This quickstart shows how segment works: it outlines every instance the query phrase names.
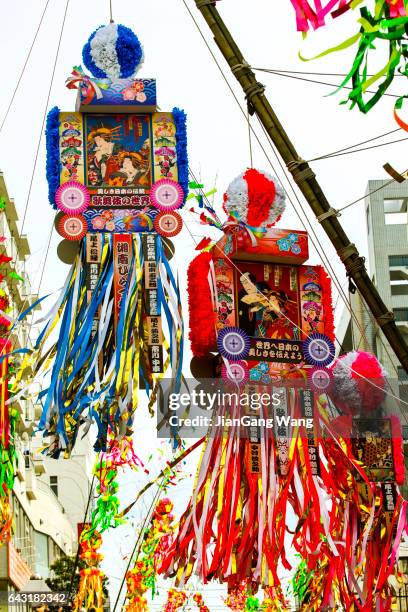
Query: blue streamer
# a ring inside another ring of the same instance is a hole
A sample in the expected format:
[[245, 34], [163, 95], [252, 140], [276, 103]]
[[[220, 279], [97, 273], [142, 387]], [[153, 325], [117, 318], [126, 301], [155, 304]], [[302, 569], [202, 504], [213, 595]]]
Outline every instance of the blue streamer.
[[178, 181], [182, 188], [184, 193], [184, 204], [188, 195], [189, 177], [187, 142], [187, 125], [186, 127], [187, 115], [183, 110], [175, 107], [172, 112], [174, 121], [176, 128], [176, 148], [178, 172]]
[[48, 184], [49, 201], [55, 210], [56, 209], [55, 198], [56, 191], [60, 185], [60, 177], [62, 165], [60, 161], [59, 142], [59, 128], [60, 124], [59, 117], [60, 112], [59, 108], [56, 106], [50, 110], [47, 116], [46, 127], [46, 176]]

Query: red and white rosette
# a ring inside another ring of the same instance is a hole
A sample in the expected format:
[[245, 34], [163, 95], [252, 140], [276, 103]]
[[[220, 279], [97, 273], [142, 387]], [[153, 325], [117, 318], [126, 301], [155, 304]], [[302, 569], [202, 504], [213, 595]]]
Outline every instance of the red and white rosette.
[[88, 189], [80, 183], [75, 181], [70, 181], [58, 187], [55, 198], [57, 208], [68, 215], [78, 215], [85, 211], [88, 207], [90, 202], [90, 195]]
[[234, 383], [240, 385], [245, 384], [249, 379], [249, 370], [247, 365], [245, 361], [237, 361], [226, 364], [228, 363], [223, 364], [221, 372], [223, 380], [227, 383]]
[[308, 377], [309, 383], [314, 390], [319, 393], [328, 393], [331, 388], [333, 376], [331, 370], [323, 367], [315, 367], [308, 370]]
[[78, 241], [82, 239], [86, 234], [88, 230], [87, 220], [81, 215], [63, 215], [58, 222], [58, 233], [66, 239], [74, 241]]
[[182, 188], [178, 182], [167, 179], [162, 179], [153, 184], [150, 190], [150, 197], [152, 205], [160, 211], [172, 211], [178, 208], [182, 205], [184, 198], [184, 193]]
[[180, 233], [183, 225], [182, 218], [178, 213], [174, 212], [161, 212], [156, 215], [154, 222], [154, 227], [158, 234], [165, 237], [171, 237], [175, 236]]

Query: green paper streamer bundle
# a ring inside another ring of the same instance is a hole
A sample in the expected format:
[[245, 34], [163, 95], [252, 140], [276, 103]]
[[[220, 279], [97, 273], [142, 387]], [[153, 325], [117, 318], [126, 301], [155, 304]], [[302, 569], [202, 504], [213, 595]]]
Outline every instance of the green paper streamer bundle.
[[[303, 602], [308, 588], [311, 581], [313, 577], [313, 571], [309, 571], [307, 567], [307, 563], [305, 559], [301, 559], [294, 576], [291, 582], [292, 591], [299, 603]], [[296, 555], [299, 557], [301, 555]]]
[[[406, 29], [408, 22], [408, 15], [391, 17], [390, 5], [384, 0], [376, 0], [373, 12], [366, 6], [360, 8], [360, 17], [357, 21], [360, 25], [360, 31], [340, 44], [330, 48], [314, 57], [306, 59], [299, 54], [301, 61], [309, 61], [320, 58], [345, 49], [357, 44], [357, 51], [351, 68], [339, 87], [331, 95], [332, 95], [351, 83], [352, 87], [347, 99], [340, 104], [351, 103], [351, 109], [356, 105], [363, 114], [369, 112], [388, 90], [397, 72], [408, 77], [407, 59], [408, 55], [408, 39]], [[377, 43], [387, 45], [387, 63], [373, 75], [369, 75], [368, 61], [371, 53], [377, 51]], [[369, 91], [371, 96], [367, 98]], [[355, 6], [361, 2], [356, 2]]]

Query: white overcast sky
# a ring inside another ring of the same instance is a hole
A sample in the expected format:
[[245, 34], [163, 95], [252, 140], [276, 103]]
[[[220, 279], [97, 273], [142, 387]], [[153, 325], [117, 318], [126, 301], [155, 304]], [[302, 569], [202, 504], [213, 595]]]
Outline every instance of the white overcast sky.
[[[208, 189], [212, 188], [217, 176], [218, 202], [230, 181], [249, 165], [248, 129], [240, 112], [181, 0], [113, 0], [114, 21], [133, 27], [145, 49], [145, 62], [140, 76], [157, 78], [158, 100], [162, 111], [177, 106], [184, 108], [188, 115], [189, 154], [191, 167]], [[356, 31], [355, 15], [351, 14], [331, 23], [331, 27], [310, 35], [305, 42], [296, 31], [294, 15], [290, 0], [221, 0], [218, 4], [221, 13], [251, 66], [287, 70], [304, 70], [345, 73], [351, 63], [354, 50], [305, 64], [297, 58], [299, 48], [309, 57], [345, 39]], [[384, 98], [367, 116], [338, 104], [346, 95], [340, 94], [326, 97], [331, 88], [258, 72], [258, 79], [266, 85], [266, 94], [301, 156], [310, 159], [397, 128], [392, 116], [393, 98]], [[14, 197], [21, 218], [25, 208], [66, 0], [50, 0], [48, 11], [7, 121], [0, 136], [0, 168], [4, 173], [10, 197]], [[389, 178], [381, 167], [387, 161], [401, 171], [406, 169], [406, 143], [402, 143], [313, 163], [313, 168], [332, 205], [339, 208], [363, 195], [368, 179]], [[2, 62], [0, 117], [4, 114], [28, 52], [46, 0], [1, 0], [0, 55]], [[48, 108], [57, 105], [63, 110], [74, 110], [76, 93], [65, 88], [64, 83], [73, 66], [82, 62], [81, 49], [91, 32], [109, 19], [109, 0], [70, 0], [69, 7]], [[45, 175], [45, 144], [42, 140], [24, 230], [28, 235], [32, 252], [28, 265], [34, 289], [38, 289], [39, 275], [54, 214], [48, 203]], [[40, 293], [54, 291], [61, 286], [68, 269], [56, 256], [59, 237], [54, 234]], [[366, 255], [366, 238], [364, 209], [362, 203], [344, 212], [341, 221], [352, 241]], [[126, 538], [115, 532], [108, 563], [118, 578], [123, 571], [122, 552], [130, 549], [131, 534]], [[194, 256], [193, 239], [184, 231], [175, 241], [177, 252], [176, 262], [184, 285], [186, 262]], [[241, 101], [243, 97], [212, 40], [209, 30], [191, 0], [186, 0]], [[345, 288], [346, 282], [342, 267], [319, 225], [314, 221], [315, 229]], [[282, 228], [302, 228], [290, 204], [280, 224]], [[258, 145], [253, 141], [255, 167], [271, 172], [269, 165]], [[403, 94], [403, 78], [398, 78], [390, 91]], [[215, 611], [221, 602], [208, 590], [210, 608]], [[204, 227], [190, 225], [192, 233], [198, 236], [207, 234]], [[143, 433], [145, 452], [154, 435], [147, 436]], [[187, 501], [188, 486], [184, 485], [179, 497]], [[127, 495], [130, 501], [135, 492], [129, 480]], [[369, 67], [372, 72], [381, 64], [383, 56]], [[312, 262], [319, 262], [319, 256], [312, 250]], [[398, 132], [389, 139], [403, 138], [404, 132]], [[144, 432], [153, 427], [144, 419]], [[269, 145], [262, 136], [262, 142], [270, 154]], [[335, 83], [340, 80], [333, 77], [325, 80]]]

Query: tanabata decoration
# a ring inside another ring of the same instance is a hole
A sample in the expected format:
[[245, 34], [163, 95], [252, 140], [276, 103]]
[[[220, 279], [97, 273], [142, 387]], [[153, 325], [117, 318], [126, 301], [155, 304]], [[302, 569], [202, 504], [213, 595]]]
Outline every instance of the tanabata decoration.
[[[15, 438], [16, 424], [18, 417], [18, 411], [13, 407], [8, 405], [9, 394], [8, 389], [9, 367], [9, 359], [8, 355], [11, 349], [11, 342], [5, 337], [0, 337], [0, 459], [1, 463], [0, 468], [0, 545], [9, 541], [12, 533], [13, 521], [13, 514], [11, 504], [11, 495], [13, 488], [15, 476], [17, 457], [15, 446]], [[8, 299], [2, 291], [0, 296], [1, 304], [1, 310], [8, 308]]]
[[[71, 89], [79, 89], [76, 110], [64, 112], [55, 107], [48, 113], [46, 133], [47, 155], [47, 175], [50, 203], [58, 211], [55, 224], [64, 239], [57, 250], [61, 258], [72, 265], [61, 294], [48, 315], [37, 323], [45, 323], [34, 348], [26, 357], [16, 387], [17, 391], [30, 386], [23, 376], [32, 367], [36, 379], [49, 371], [49, 384], [38, 397], [44, 407], [39, 427], [49, 439], [48, 452], [52, 457], [69, 456], [81, 425], [97, 424], [96, 451], [106, 451], [108, 428], [117, 436], [131, 435], [139, 389], [145, 389], [149, 397], [149, 410], [153, 412], [159, 381], [169, 369], [175, 389], [180, 385], [184, 336], [178, 282], [169, 264], [173, 248], [168, 239], [166, 220], [154, 224], [160, 210], [177, 194], [177, 200], [170, 208], [182, 207], [188, 193], [188, 168], [185, 112], [175, 107], [172, 112], [157, 111], [155, 80], [133, 78], [144, 56], [139, 41], [130, 29], [121, 25], [111, 24], [97, 29], [84, 47], [83, 59], [93, 76], [89, 76], [78, 66], [66, 84]], [[177, 230], [181, 229], [181, 217], [177, 216]], [[60, 330], [55, 341], [55, 329]]]
[[120, 502], [117, 494], [119, 487], [117, 480], [118, 470], [125, 467], [137, 470], [139, 468], [144, 469], [144, 465], [135, 453], [131, 436], [125, 436], [115, 439], [113, 432], [109, 429], [108, 436], [107, 450], [100, 453], [93, 470], [94, 475], [99, 482], [96, 487], [97, 500], [91, 516], [91, 524], [88, 529], [89, 534], [95, 531], [101, 534], [108, 529], [112, 527], [117, 527], [125, 522], [120, 513]]
[[150, 588], [153, 598], [156, 591], [156, 576], [164, 554], [168, 548], [172, 537], [174, 516], [172, 515], [173, 505], [169, 498], [163, 498], [157, 504], [154, 510], [152, 518], [149, 525], [144, 534], [143, 541], [141, 548], [141, 555], [138, 555], [134, 568], [128, 571], [126, 577], [127, 586], [126, 601], [127, 601], [125, 609], [128, 612], [144, 612], [149, 610], [147, 601], [144, 595]]
[[[361, 111], [367, 113], [381, 98], [393, 82], [395, 75], [407, 75], [406, 52], [407, 35], [406, 28], [408, 22], [407, 7], [405, 0], [375, 0], [374, 4], [362, 1], [352, 2], [348, 0], [328, 0], [324, 5], [317, 1], [312, 4], [307, 0], [291, 0], [296, 12], [297, 29], [306, 34], [311, 25], [313, 29], [326, 25], [328, 15], [336, 19], [351, 9], [359, 13], [357, 32], [339, 44], [335, 45], [311, 59], [315, 59], [356, 46], [357, 50], [352, 66], [336, 91], [342, 90], [346, 86], [352, 84], [347, 98], [353, 108], [356, 104]], [[380, 52], [383, 46], [387, 46], [386, 61], [378, 70], [378, 62], [373, 62], [375, 68], [370, 70], [369, 64], [370, 56]], [[408, 131], [408, 124], [398, 115], [406, 96], [402, 96], [395, 103], [394, 116], [400, 127]], [[300, 54], [302, 60], [306, 61]]]
[[176, 588], [172, 588], [168, 590], [167, 600], [163, 608], [163, 612], [175, 612], [181, 609], [188, 600], [188, 596], [185, 591], [174, 589]]
[[[176, 578], [176, 586], [183, 587], [194, 572], [204, 583], [214, 580], [227, 584], [231, 597], [242, 589], [242, 584], [254, 584], [250, 596], [260, 587], [269, 589], [271, 611], [288, 609], [277, 568], [291, 569], [287, 547], [292, 546], [313, 574], [310, 584], [311, 595], [306, 609], [311, 612], [338, 605], [348, 609], [389, 610], [393, 594], [388, 578], [398, 572], [396, 562], [399, 543], [406, 527], [406, 504], [397, 489], [403, 478], [400, 425], [397, 418], [383, 417], [381, 411], [385, 389], [383, 371], [373, 356], [351, 354], [334, 362], [334, 331], [330, 281], [322, 266], [308, 265], [307, 233], [272, 227], [283, 211], [282, 191], [275, 178], [250, 168], [233, 182], [223, 199], [229, 217], [224, 224], [208, 211], [199, 213], [201, 222], [223, 229], [224, 234], [218, 242], [208, 244], [190, 265], [188, 277], [192, 371], [208, 371], [210, 365], [217, 378], [222, 373], [225, 380], [217, 383], [220, 395], [198, 469], [195, 489], [161, 569], [166, 576]], [[290, 538], [287, 516], [295, 515], [295, 525]], [[362, 410], [350, 411], [357, 393]], [[333, 395], [325, 383], [333, 379]], [[341, 389], [339, 403], [336, 398], [336, 389]], [[263, 393], [270, 402], [260, 401]]]
[[201, 593], [194, 593], [193, 597], [193, 601], [194, 601], [198, 609], [202, 612], [210, 612], [209, 608], [206, 605], [204, 601], [203, 597]]
[[244, 580], [239, 583], [233, 586], [229, 589], [228, 596], [225, 598], [224, 603], [228, 608], [234, 612], [245, 610], [246, 603], [251, 586], [248, 580]]
[[96, 612], [103, 612], [104, 608], [103, 582], [106, 577], [99, 566], [103, 558], [102, 554], [97, 552], [102, 544], [102, 537], [96, 530], [92, 533], [85, 528], [81, 534], [79, 544], [79, 559], [84, 562], [85, 567], [80, 570], [80, 579], [78, 591], [73, 603], [73, 612], [80, 612], [92, 609]]

